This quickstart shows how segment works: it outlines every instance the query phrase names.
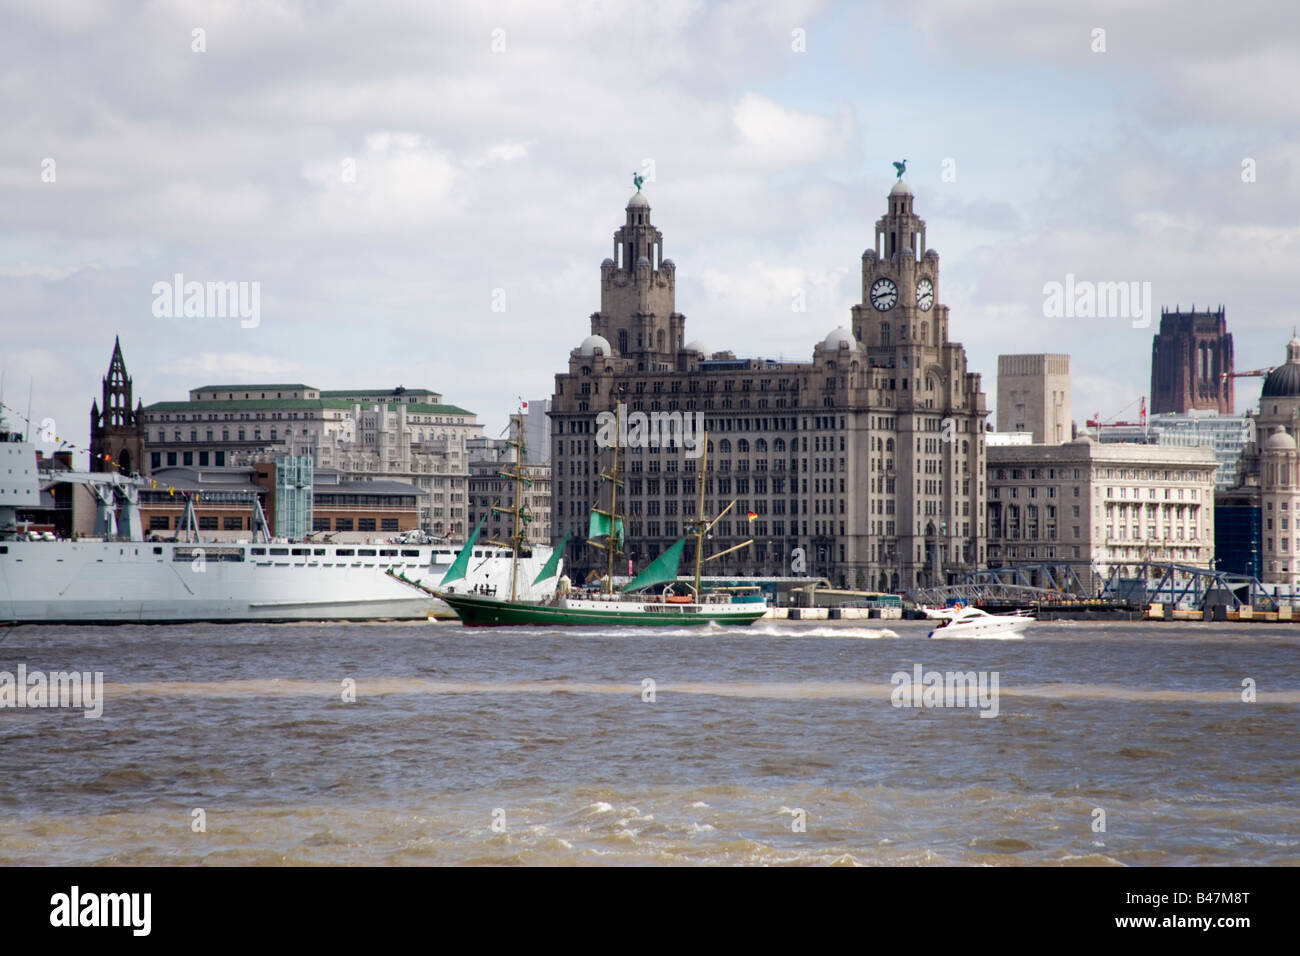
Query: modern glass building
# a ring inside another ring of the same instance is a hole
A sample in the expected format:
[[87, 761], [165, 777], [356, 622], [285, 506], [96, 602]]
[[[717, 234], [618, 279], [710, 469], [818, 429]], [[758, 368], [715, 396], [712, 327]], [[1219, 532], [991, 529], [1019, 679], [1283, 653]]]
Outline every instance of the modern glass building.
[[1215, 570], [1261, 577], [1262, 530], [1261, 511], [1258, 488], [1242, 487], [1226, 492], [1216, 492], [1214, 513], [1215, 517]]

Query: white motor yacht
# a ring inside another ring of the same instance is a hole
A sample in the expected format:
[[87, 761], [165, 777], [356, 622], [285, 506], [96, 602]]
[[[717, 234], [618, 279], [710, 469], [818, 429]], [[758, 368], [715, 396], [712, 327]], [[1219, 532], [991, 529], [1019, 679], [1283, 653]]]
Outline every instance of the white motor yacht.
[[967, 607], [947, 621], [939, 625], [930, 632], [929, 638], [971, 638], [1022, 639], [1024, 630], [1035, 620], [1032, 616], [1019, 613], [1004, 615], [991, 615], [977, 608]]

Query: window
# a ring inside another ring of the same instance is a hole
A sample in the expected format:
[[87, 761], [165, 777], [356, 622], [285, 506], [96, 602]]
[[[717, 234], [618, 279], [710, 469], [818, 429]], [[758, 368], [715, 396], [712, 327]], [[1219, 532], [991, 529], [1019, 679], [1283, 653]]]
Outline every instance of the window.
[[383, 518], [381, 521], [381, 530], [385, 532], [395, 532], [399, 530], [399, 520], [396, 518]]
[[352, 518], [335, 518], [335, 531], [347, 531], [349, 532], [354, 530], [354, 523]]
[[372, 518], [359, 518], [357, 522], [357, 530], [360, 532], [372, 532], [376, 530], [376, 519]]
[[199, 530], [217, 530], [218, 526], [218, 517], [214, 515], [210, 516], [199, 516]]
[[223, 529], [229, 531], [238, 531], [243, 530], [243, 518], [236, 516], [225, 516], [223, 519]]
[[150, 531], [165, 530], [169, 529], [169, 517], [165, 515], [156, 515], [149, 518], [149, 527]]

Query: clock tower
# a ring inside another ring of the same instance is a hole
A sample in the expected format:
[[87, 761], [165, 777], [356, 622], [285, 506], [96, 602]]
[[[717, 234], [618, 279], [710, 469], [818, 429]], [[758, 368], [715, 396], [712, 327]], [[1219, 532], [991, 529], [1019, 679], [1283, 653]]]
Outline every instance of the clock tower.
[[883, 544], [901, 568], [905, 586], [952, 584], [960, 573], [985, 566], [985, 399], [978, 374], [968, 373], [964, 346], [948, 340], [948, 308], [939, 301], [939, 254], [926, 243], [926, 223], [913, 212], [913, 191], [900, 177], [887, 196], [887, 212], [876, 222], [874, 246], [862, 254], [862, 302], [852, 308], [853, 333], [866, 350], [870, 368], [888, 394], [883, 397], [893, 413], [873, 418], [874, 429], [896, 453], [884, 466], [898, 476], [896, 509], [900, 520], [885, 524], [897, 536]]
[[926, 224], [913, 211], [913, 195], [906, 183], [899, 178], [888, 195], [888, 212], [876, 222], [874, 247], [864, 251], [862, 258], [862, 304], [853, 308], [853, 331], [858, 340], [868, 346], [891, 346], [906, 342], [934, 345], [947, 340], [948, 308], [938, 304], [939, 255], [926, 246]]

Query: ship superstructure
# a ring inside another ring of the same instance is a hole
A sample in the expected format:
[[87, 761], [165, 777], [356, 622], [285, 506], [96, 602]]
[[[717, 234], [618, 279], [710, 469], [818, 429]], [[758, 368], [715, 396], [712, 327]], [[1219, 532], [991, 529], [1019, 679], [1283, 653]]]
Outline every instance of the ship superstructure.
[[[78, 540], [32, 540], [18, 514], [40, 506], [40, 477], [34, 446], [13, 433], [0, 432], [0, 623], [274, 621], [454, 618], [445, 602], [413, 590], [384, 572], [391, 570], [412, 580], [440, 581], [460, 550], [453, 544], [328, 544], [273, 540], [254, 497], [254, 538], [246, 542], [203, 542], [193, 517], [193, 501], [187, 501], [186, 540], [145, 541], [141, 532], [137, 490], [146, 483], [138, 477], [109, 473], [54, 472], [53, 478], [87, 485], [98, 502], [94, 537]], [[511, 548], [483, 545], [471, 549], [463, 571], [467, 586], [487, 589], [509, 585], [516, 562], [519, 581], [531, 581], [550, 557], [550, 548], [534, 548], [530, 557], [517, 556]], [[521, 588], [521, 596], [531, 596], [531, 588]]]

